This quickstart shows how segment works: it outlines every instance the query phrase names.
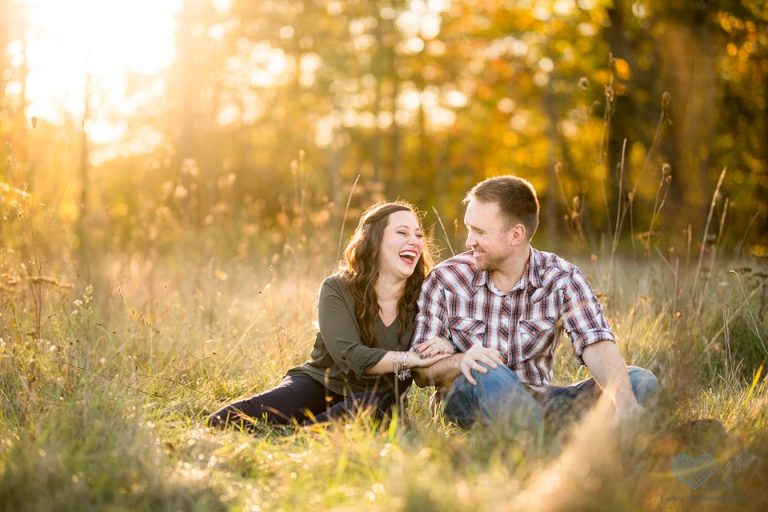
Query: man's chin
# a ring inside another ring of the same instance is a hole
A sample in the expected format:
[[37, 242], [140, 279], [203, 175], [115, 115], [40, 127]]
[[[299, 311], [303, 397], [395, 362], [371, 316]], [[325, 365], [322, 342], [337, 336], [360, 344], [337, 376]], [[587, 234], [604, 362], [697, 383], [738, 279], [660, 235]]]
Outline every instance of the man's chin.
[[476, 271], [482, 271], [486, 270], [486, 266], [482, 260], [478, 260], [477, 258], [473, 257], [472, 258], [472, 264]]

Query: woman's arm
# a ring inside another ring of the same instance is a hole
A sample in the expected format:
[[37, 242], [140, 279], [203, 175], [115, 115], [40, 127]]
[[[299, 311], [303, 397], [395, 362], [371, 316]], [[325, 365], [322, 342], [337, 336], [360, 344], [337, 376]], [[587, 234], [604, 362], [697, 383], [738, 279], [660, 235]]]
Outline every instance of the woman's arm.
[[340, 278], [332, 277], [325, 280], [321, 287], [318, 306], [318, 320], [320, 331], [324, 344], [335, 364], [346, 374], [353, 374], [359, 378], [365, 376], [365, 370], [379, 362], [388, 351], [378, 347], [368, 347], [362, 341], [354, 314], [354, 305]]
[[388, 351], [376, 364], [365, 370], [365, 373], [372, 375], [380, 375], [408, 369], [429, 367], [437, 362], [450, 356], [452, 354], [441, 353], [431, 356], [422, 358], [417, 353], [406, 351], [407, 352], [395, 351]]

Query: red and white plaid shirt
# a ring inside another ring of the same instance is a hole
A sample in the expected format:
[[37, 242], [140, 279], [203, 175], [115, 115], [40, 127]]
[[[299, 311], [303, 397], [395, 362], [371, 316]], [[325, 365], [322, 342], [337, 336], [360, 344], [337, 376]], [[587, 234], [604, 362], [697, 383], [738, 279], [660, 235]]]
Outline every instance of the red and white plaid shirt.
[[543, 392], [552, 380], [553, 357], [563, 328], [568, 335], [578, 362], [582, 365], [581, 355], [586, 346], [602, 341], [616, 341], [591, 287], [578, 268], [552, 253], [542, 252], [531, 247], [528, 267], [518, 283], [507, 293], [499, 291], [490, 279], [488, 271], [476, 271], [470, 252], [462, 253], [439, 264], [430, 273], [424, 282], [418, 302], [419, 309], [412, 347], [435, 337], [450, 340], [462, 353], [477, 344], [498, 350], [504, 363], [517, 374], [521, 381], [536, 391]]

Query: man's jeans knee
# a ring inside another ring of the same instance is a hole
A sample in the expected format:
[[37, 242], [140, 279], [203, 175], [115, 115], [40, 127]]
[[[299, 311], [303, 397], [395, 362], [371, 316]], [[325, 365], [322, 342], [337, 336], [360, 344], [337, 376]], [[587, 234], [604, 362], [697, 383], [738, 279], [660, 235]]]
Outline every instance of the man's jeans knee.
[[658, 379], [652, 372], [643, 368], [634, 366], [628, 366], [627, 368], [634, 394], [639, 404], [644, 407], [653, 403], [657, 396], [658, 392]]
[[[550, 386], [542, 399], [545, 410], [545, 416], [548, 422], [558, 425], [578, 418], [597, 401], [601, 393], [600, 389], [593, 377], [568, 386]], [[658, 394], [658, 380], [652, 372], [636, 366], [628, 366], [627, 369], [631, 385], [635, 396], [639, 404], [644, 407], [652, 405]]]
[[543, 408], [531, 395], [514, 372], [505, 366], [500, 365], [494, 369], [487, 367], [487, 373], [472, 370], [472, 375], [478, 383], [473, 386], [462, 374], [453, 382], [444, 402], [444, 414], [448, 419], [466, 427], [478, 420], [486, 425], [500, 421], [513, 423], [521, 428], [532, 429], [541, 424], [543, 417]]

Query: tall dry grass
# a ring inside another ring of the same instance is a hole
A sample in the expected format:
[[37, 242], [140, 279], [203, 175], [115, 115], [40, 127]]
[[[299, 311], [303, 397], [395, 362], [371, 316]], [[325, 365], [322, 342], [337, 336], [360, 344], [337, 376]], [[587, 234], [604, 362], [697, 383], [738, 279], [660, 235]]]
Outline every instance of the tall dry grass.
[[[119, 509], [204, 510], [230, 508], [273, 510], [331, 509], [482, 510], [498, 508], [564, 510], [646, 509], [661, 505], [682, 508], [752, 505], [765, 502], [764, 484], [768, 401], [764, 364], [766, 271], [758, 262], [717, 261], [715, 267], [684, 265], [659, 256], [636, 264], [604, 255], [582, 263], [600, 297], [628, 362], [654, 370], [665, 389], [661, 400], [632, 432], [610, 428], [610, 411], [597, 409], [571, 432], [556, 439], [536, 438], [499, 429], [459, 429], [429, 415], [427, 390], [411, 390], [410, 421], [379, 425], [365, 419], [319, 428], [265, 429], [258, 437], [236, 432], [208, 432], [201, 420], [222, 403], [268, 388], [279, 381], [286, 369], [306, 359], [312, 339], [316, 290], [332, 263], [315, 261], [309, 271], [301, 258], [270, 268], [255, 269], [243, 263], [199, 261], [183, 253], [150, 260], [126, 257], [110, 259], [97, 286], [45, 287], [42, 329], [36, 336], [34, 292], [20, 283], [3, 292], [0, 360], [0, 508], [10, 510], [82, 510]], [[729, 434], [706, 448], [723, 465], [740, 455], [728, 488], [689, 489], [673, 472], [672, 459], [691, 448], [670, 433], [690, 419], [718, 418]], [[587, 377], [583, 369], [575, 368], [566, 339], [557, 353], [556, 382], [564, 383]], [[5, 259], [6, 281], [15, 267]]]
[[[88, 261], [77, 261], [54, 234], [60, 229], [45, 210], [20, 200], [15, 223], [3, 225], [0, 271], [0, 510], [361, 510], [513, 510], [605, 510], [765, 508], [768, 447], [767, 321], [768, 271], [763, 259], [728, 256], [722, 235], [727, 228], [727, 207], [718, 186], [697, 248], [691, 228], [665, 250], [656, 241], [657, 221], [666, 197], [669, 173], [662, 165], [653, 213], [640, 252], [633, 245], [624, 251], [619, 237], [626, 222], [635, 234], [631, 195], [606, 214], [615, 220], [603, 245], [586, 248], [579, 196], [569, 203], [568, 226], [582, 245], [570, 254], [592, 281], [628, 363], [650, 368], [661, 379], [662, 397], [635, 425], [614, 428], [610, 406], [600, 404], [580, 423], [554, 436], [512, 432], [502, 427], [461, 430], [429, 414], [429, 391], [413, 388], [407, 418], [380, 425], [367, 418], [322, 427], [265, 429], [256, 436], [235, 432], [210, 432], [201, 425], [204, 417], [224, 403], [271, 387], [292, 367], [307, 359], [313, 337], [315, 298], [321, 279], [333, 269], [338, 226], [374, 195], [352, 189], [345, 208], [310, 201], [302, 188], [301, 158], [293, 168], [297, 190], [274, 226], [239, 222], [236, 215], [223, 209], [196, 227], [170, 215], [170, 206], [159, 207], [146, 217], [144, 237], [134, 246], [103, 244], [114, 250], [88, 254]], [[569, 383], [589, 376], [574, 364], [566, 339], [556, 353], [555, 384]], [[698, 476], [714, 471], [702, 487], [692, 488], [674, 465], [684, 455], [709, 461], [686, 469]], [[450, 238], [441, 218], [429, 218], [434, 237]], [[724, 426], [702, 422], [690, 432], [691, 420], [717, 419]], [[219, 252], [222, 245], [232, 249], [230, 256]]]

